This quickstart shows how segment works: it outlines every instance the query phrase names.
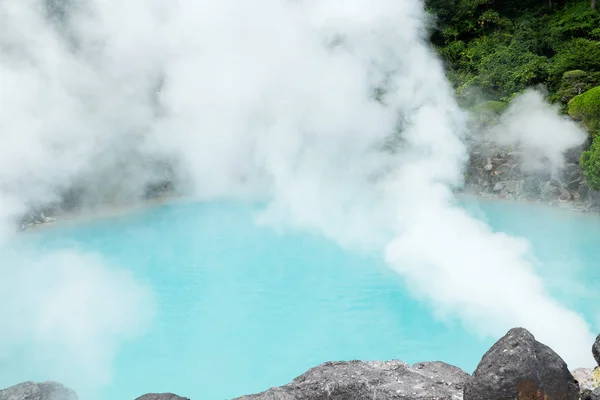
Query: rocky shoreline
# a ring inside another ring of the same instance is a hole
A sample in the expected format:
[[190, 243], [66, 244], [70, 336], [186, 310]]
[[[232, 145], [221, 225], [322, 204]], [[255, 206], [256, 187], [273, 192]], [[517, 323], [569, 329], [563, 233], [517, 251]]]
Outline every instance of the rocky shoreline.
[[[486, 352], [472, 375], [454, 366], [441, 362], [424, 362], [410, 365], [398, 360], [386, 361], [362, 361], [328, 362], [309, 370], [286, 385], [269, 389], [264, 392], [239, 397], [234, 400], [394, 400], [600, 400], [600, 367], [593, 369], [580, 368], [570, 373], [564, 360], [549, 347], [537, 341], [531, 333], [522, 328], [513, 328]], [[58, 383], [52, 382], [39, 383], [25, 382], [0, 391], [0, 400], [79, 400], [74, 391]], [[135, 400], [191, 400], [171, 393], [152, 393], [143, 395]], [[592, 354], [600, 366], [600, 335], [592, 346]]]
[[[593, 191], [588, 187], [579, 164], [581, 153], [588, 147], [587, 143], [566, 152], [564, 165], [555, 173], [548, 172], [552, 168], [548, 168], [541, 172], [528, 172], [524, 166], [527, 162], [527, 154], [517, 146], [510, 148], [494, 141], [484, 132], [477, 137], [472, 137], [466, 141], [469, 153], [469, 159], [465, 169], [465, 186], [456, 190], [456, 194], [466, 194], [486, 198], [506, 200], [514, 200], [562, 208], [580, 212], [600, 212], [600, 191]], [[32, 207], [17, 223], [17, 229], [21, 231], [40, 225], [60, 220], [77, 218], [82, 212], [72, 198], [67, 208], [64, 204], [54, 204], [43, 207]], [[164, 183], [149, 190], [139, 202], [122, 208], [129, 209], [139, 207], [140, 203], [144, 204], [173, 199], [180, 197], [173, 184]], [[108, 206], [94, 213], [99, 215], [112, 214], [112, 207]]]
[[547, 165], [541, 172], [529, 170], [525, 167], [528, 161], [527, 153], [519, 146], [511, 147], [504, 146], [483, 134], [478, 137], [472, 138], [466, 142], [469, 149], [469, 159], [465, 173], [465, 186], [458, 192], [477, 195], [481, 197], [523, 201], [567, 208], [574, 211], [587, 212], [600, 212], [600, 191], [591, 190], [587, 184], [579, 164], [579, 160], [583, 151], [588, 147], [587, 143], [569, 150], [565, 154], [565, 163], [553, 173], [551, 165]]

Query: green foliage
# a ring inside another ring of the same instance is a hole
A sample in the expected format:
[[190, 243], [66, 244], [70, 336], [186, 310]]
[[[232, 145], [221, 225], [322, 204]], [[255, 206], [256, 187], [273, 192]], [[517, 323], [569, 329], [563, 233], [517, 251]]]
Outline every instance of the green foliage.
[[552, 76], [555, 81], [561, 78], [565, 72], [577, 69], [588, 71], [600, 71], [600, 42], [581, 38], [577, 38], [561, 44], [558, 48], [558, 53], [552, 58]]
[[589, 128], [590, 132], [595, 132], [600, 129], [600, 86], [594, 87], [596, 88], [591, 89], [584, 93], [574, 97], [569, 103], [568, 111], [570, 116], [577, 119], [583, 120], [584, 124]]
[[558, 10], [552, 20], [551, 30], [553, 35], [560, 38], [584, 38], [588, 37], [600, 39], [600, 13], [596, 10], [591, 9], [590, 2], [584, 1], [577, 1], [572, 3], [568, 6]]
[[564, 73], [560, 86], [555, 94], [553, 95], [552, 100], [567, 103], [574, 97], [581, 94], [594, 87], [600, 84], [600, 73], [591, 73], [581, 70], [574, 70], [572, 71], [568, 71]]
[[480, 103], [470, 108], [469, 112], [470, 111], [475, 120], [481, 124], [488, 125], [494, 123], [506, 108], [508, 105], [507, 103], [499, 101], [488, 100]]
[[[548, 87], [552, 100], [566, 102], [575, 95], [597, 83], [593, 75], [600, 72], [600, 11], [591, 9], [589, 0], [555, 0], [551, 2], [535, 0], [425, 0], [427, 8], [437, 16], [437, 28], [430, 38], [447, 64], [449, 78], [463, 102], [465, 95], [477, 88], [485, 94], [484, 98], [509, 99], [530, 86], [541, 84]], [[583, 70], [589, 75], [574, 83], [564, 79], [565, 73], [574, 70]]]
[[580, 160], [580, 164], [589, 187], [593, 190], [600, 190], [600, 136], [596, 136], [593, 141], [589, 150], [582, 153]]
[[504, 102], [491, 100], [480, 103], [475, 106], [471, 108], [471, 111], [478, 113], [487, 113], [500, 114], [507, 108], [508, 104]]

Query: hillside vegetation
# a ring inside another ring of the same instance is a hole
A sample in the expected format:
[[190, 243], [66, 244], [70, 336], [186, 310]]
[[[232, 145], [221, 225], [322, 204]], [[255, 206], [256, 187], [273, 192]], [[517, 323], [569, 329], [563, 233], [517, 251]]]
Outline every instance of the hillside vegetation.
[[[491, 105], [498, 110], [516, 95], [533, 86], [543, 86], [547, 91], [550, 102], [561, 104], [563, 110], [582, 122], [592, 136], [597, 137], [600, 130], [600, 10], [595, 0], [425, 0], [426, 7], [435, 17], [431, 40], [446, 64], [448, 77], [456, 91], [457, 97], [462, 106], [476, 110]], [[600, 137], [596, 144], [583, 154], [581, 164], [590, 186], [595, 189], [600, 189], [600, 160]]]

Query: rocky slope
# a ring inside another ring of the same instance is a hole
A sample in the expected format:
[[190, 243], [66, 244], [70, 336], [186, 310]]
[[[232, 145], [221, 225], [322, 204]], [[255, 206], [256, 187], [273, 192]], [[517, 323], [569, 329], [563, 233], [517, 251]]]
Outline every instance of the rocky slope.
[[541, 203], [554, 206], [561, 205], [579, 211], [600, 211], [600, 192], [590, 190], [584, 179], [582, 171], [579, 165], [579, 158], [586, 145], [571, 149], [565, 154], [565, 166], [553, 174], [549, 169], [544, 172], [528, 172], [524, 166], [527, 161], [526, 153], [517, 147], [510, 148], [500, 145], [488, 139], [469, 140], [469, 160], [465, 173], [465, 185], [464, 192], [486, 197], [492, 197], [510, 200], [520, 200]]
[[[272, 388], [260, 393], [240, 397], [235, 400], [449, 400], [600, 400], [600, 369], [578, 369], [572, 374], [560, 356], [547, 346], [537, 341], [531, 333], [522, 328], [514, 328], [495, 343], [483, 357], [472, 376], [458, 368], [441, 362], [426, 362], [409, 365], [401, 361], [366, 361], [328, 362], [311, 369], [285, 386]], [[27, 382], [0, 391], [0, 400], [78, 400], [74, 392], [57, 383], [41, 383]], [[143, 395], [135, 400], [191, 400], [171, 393]], [[600, 359], [600, 334], [593, 346], [593, 355]]]

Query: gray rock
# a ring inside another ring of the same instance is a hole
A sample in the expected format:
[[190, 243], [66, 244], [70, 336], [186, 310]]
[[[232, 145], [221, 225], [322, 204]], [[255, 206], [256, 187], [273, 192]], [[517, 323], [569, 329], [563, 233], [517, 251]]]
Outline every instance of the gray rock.
[[595, 388], [597, 389], [591, 390], [587, 389], [582, 391], [580, 397], [581, 400], [600, 400], [600, 388]]
[[500, 182], [497, 182], [493, 188], [494, 193], [495, 192], [499, 192], [503, 190], [505, 186], [504, 183]]
[[464, 400], [502, 400], [517, 399], [540, 400], [579, 400], [579, 385], [569, 371], [565, 362], [549, 347], [537, 341], [531, 333], [522, 328], [513, 328], [492, 347], [483, 357], [472, 377], [466, 382], [464, 390]]
[[177, 395], [170, 393], [150, 393], [137, 398], [136, 400], [190, 400], [189, 398], [181, 397]]
[[581, 170], [578, 164], [573, 163], [569, 163], [565, 165], [563, 172], [564, 180], [568, 182], [578, 179], [582, 176]]
[[571, 373], [578, 382], [580, 387], [580, 391], [588, 390], [590, 391], [594, 389], [594, 380], [592, 374], [592, 369], [586, 368], [578, 368]]
[[596, 337], [595, 341], [592, 346], [592, 352], [593, 356], [599, 366], [600, 364], [600, 334]]
[[578, 163], [580, 159], [582, 152], [586, 149], [587, 143], [584, 143], [584, 144], [577, 146], [567, 150], [565, 153], [565, 161], [568, 163]]
[[580, 196], [582, 199], [586, 199], [588, 197], [589, 193], [590, 192], [589, 187], [585, 181], [581, 181], [579, 187], [578, 192]]
[[515, 181], [509, 181], [505, 183], [505, 189], [510, 193], [516, 193], [520, 191], [519, 184], [519, 182]]
[[261, 393], [241, 397], [237, 400], [319, 400], [324, 399], [357, 400], [388, 399], [411, 400], [462, 400], [462, 387], [469, 375], [457, 367], [440, 362], [428, 362], [410, 365], [400, 361], [373, 362], [357, 361], [348, 362], [328, 362], [310, 370], [295, 379], [287, 385], [273, 388]]
[[25, 382], [0, 391], [0, 400], [78, 400], [76, 393], [72, 390], [56, 382], [46, 382], [42, 383], [32, 382]]

